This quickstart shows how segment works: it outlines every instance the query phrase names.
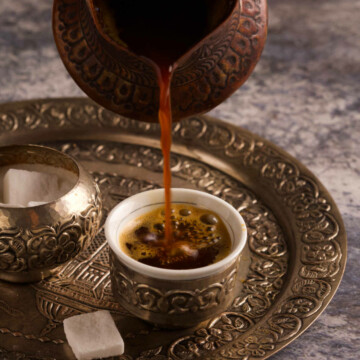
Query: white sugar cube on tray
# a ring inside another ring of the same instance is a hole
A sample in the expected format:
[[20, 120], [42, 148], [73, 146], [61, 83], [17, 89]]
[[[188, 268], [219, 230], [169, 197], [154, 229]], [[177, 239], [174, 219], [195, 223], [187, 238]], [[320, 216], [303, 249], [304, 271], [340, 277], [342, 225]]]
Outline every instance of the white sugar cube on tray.
[[78, 360], [87, 360], [122, 355], [124, 351], [124, 342], [109, 311], [103, 310], [95, 312], [77, 315], [64, 320], [64, 329], [67, 340], [74, 354]]

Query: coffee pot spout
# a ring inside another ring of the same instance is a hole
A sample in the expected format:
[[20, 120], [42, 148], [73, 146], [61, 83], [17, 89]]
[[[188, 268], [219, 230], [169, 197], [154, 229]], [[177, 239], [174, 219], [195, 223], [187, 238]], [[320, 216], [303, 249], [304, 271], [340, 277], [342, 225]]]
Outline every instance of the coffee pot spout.
[[267, 31], [267, 7], [266, 0], [225, 0], [221, 1], [205, 0], [191, 1], [183, 0], [177, 9], [174, 9], [174, 2], [160, 1], [157, 9], [153, 2], [141, 0], [54, 0], [53, 13], [53, 33], [60, 56], [70, 74], [83, 91], [91, 98], [109, 110], [132, 119], [150, 122], [158, 122], [159, 99], [160, 95], [158, 79], [159, 67], [172, 64], [175, 68], [171, 83], [171, 98], [173, 122], [197, 114], [207, 112], [222, 102], [246, 81], [259, 59], [265, 43]]

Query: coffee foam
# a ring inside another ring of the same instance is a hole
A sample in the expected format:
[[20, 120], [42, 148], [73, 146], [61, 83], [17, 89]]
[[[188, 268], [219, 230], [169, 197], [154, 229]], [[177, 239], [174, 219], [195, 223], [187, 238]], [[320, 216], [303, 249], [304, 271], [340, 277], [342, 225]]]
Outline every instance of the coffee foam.
[[[220, 217], [213, 212], [203, 208], [197, 207], [187, 204], [172, 204], [173, 240], [169, 248], [165, 248], [165, 243], [163, 225], [165, 220], [163, 207], [159, 207], [139, 216], [131, 221], [121, 229], [119, 240], [120, 247], [123, 252], [135, 260], [159, 267], [174, 268], [193, 268], [205, 266], [221, 260], [229, 254], [231, 250], [231, 240], [227, 229]], [[181, 267], [182, 262], [185, 267]]]

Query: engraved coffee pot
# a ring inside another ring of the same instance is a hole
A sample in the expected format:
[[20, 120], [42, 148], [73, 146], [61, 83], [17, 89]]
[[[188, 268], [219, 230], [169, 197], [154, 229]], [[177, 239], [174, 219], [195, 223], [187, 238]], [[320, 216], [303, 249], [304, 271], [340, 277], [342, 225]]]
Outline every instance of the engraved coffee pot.
[[[151, 122], [158, 122], [159, 86], [155, 67], [153, 63], [115, 42], [106, 34], [100, 24], [93, 0], [54, 0], [53, 15], [53, 32], [60, 55], [69, 73], [84, 92], [91, 98], [104, 107], [129, 118]], [[246, 81], [259, 59], [265, 43], [267, 32], [267, 0], [224, 0], [217, 3], [218, 8], [226, 14], [223, 20], [217, 27], [183, 55], [177, 62], [178, 66], [174, 72], [171, 87], [172, 112], [174, 121], [208, 111], [222, 102]]]

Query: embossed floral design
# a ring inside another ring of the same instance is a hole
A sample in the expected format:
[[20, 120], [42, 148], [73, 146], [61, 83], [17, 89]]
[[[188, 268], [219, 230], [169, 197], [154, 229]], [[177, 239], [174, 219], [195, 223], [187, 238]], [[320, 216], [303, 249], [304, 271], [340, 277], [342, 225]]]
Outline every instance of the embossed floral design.
[[178, 345], [176, 349], [176, 358], [182, 360], [191, 360], [196, 359], [200, 357], [200, 351], [198, 346], [192, 341], [187, 341], [184, 345], [182, 344]]
[[14, 271], [17, 272], [24, 270], [26, 267], [26, 260], [25, 258], [26, 248], [23, 240], [21, 239], [22, 231], [17, 229], [12, 229], [4, 230], [0, 229], [0, 270]]
[[273, 339], [269, 337], [265, 337], [249, 336], [244, 342], [244, 343], [239, 344], [239, 349], [237, 350], [237, 354], [243, 356], [261, 357], [265, 356], [266, 352], [274, 349], [275, 347], [274, 342], [273, 344]]
[[316, 299], [320, 300], [328, 296], [331, 291], [331, 287], [330, 286], [326, 281], [315, 279], [305, 279], [307, 280], [302, 280], [294, 284], [293, 289], [294, 293], [304, 295], [305, 297], [309, 297], [312, 299]]
[[286, 268], [281, 264], [275, 261], [269, 261], [271, 260], [267, 261], [259, 261], [254, 264], [251, 265], [255, 272], [264, 275], [264, 274], [269, 277], [272, 278], [278, 277], [285, 273]]
[[74, 256], [79, 252], [81, 245], [79, 239], [82, 234], [82, 227], [76, 220], [74, 215], [70, 220], [62, 224], [60, 223], [53, 227], [48, 226], [31, 231], [33, 235], [27, 244], [29, 254], [30, 254], [28, 262], [29, 268], [33, 269], [51, 266], [58, 264], [62, 264]]
[[215, 328], [224, 331], [230, 332], [234, 335], [234, 332], [239, 333], [243, 333], [249, 328], [252, 323], [250, 319], [238, 313], [232, 312], [226, 312], [221, 315], [213, 320], [208, 328]]
[[304, 285], [302, 289], [302, 293], [305, 295], [312, 296], [316, 295], [317, 289], [318, 291], [317, 286], [311, 285]]
[[52, 265], [56, 263], [61, 263], [65, 262], [69, 259], [76, 248], [76, 243], [70, 241], [65, 237], [61, 237], [57, 239], [53, 237], [44, 241], [44, 245], [40, 251], [40, 260], [46, 265]]
[[305, 298], [296, 298], [298, 299], [293, 299], [293, 300], [286, 303], [283, 307], [284, 312], [292, 314], [300, 313], [305, 314], [309, 312], [313, 309], [314, 306], [313, 301], [310, 300]]
[[176, 349], [176, 357], [179, 359], [195, 359], [201, 356], [204, 351], [213, 351], [219, 347], [232, 340], [232, 336], [228, 333], [224, 336], [228, 339], [222, 337], [222, 331], [218, 329], [207, 329], [203, 328], [196, 331], [193, 336], [182, 343], [177, 344]]
[[204, 352], [213, 351], [230, 342], [237, 338], [249, 328], [252, 323], [251, 320], [237, 313], [231, 312], [226, 312], [214, 319], [207, 328], [198, 329], [192, 336], [182, 338], [176, 341], [170, 348], [170, 353], [180, 359], [192, 359], [201, 356]]
[[264, 223], [260, 225], [262, 226], [258, 226], [257, 231], [255, 235], [255, 238], [259, 241], [266, 242], [278, 236], [278, 231], [276, 227], [275, 223], [269, 223], [271, 222], [267, 223]]
[[2, 270], [6, 270], [12, 267], [12, 266], [16, 260], [16, 259], [15, 255], [10, 252], [2, 252], [4, 253], [0, 253], [0, 269]]
[[331, 244], [326, 244], [324, 245], [319, 245], [307, 246], [305, 247], [305, 251], [307, 251], [307, 259], [310, 261], [317, 261], [315, 262], [321, 261], [325, 261], [329, 259], [330, 259], [336, 255], [335, 247]]
[[196, 331], [195, 334], [194, 343], [198, 346], [205, 350], [210, 351], [214, 350], [219, 347], [232, 340], [233, 338], [230, 332], [215, 328], [208, 329], [201, 329]]

